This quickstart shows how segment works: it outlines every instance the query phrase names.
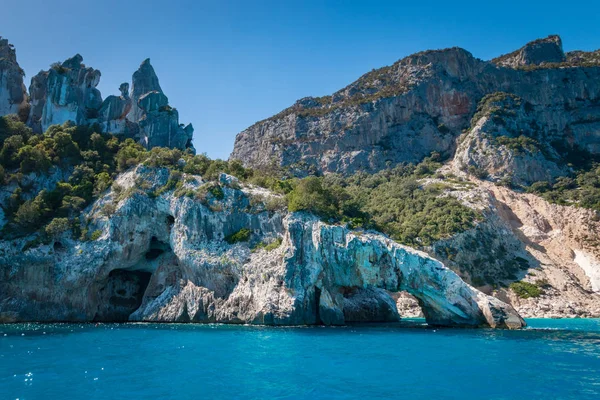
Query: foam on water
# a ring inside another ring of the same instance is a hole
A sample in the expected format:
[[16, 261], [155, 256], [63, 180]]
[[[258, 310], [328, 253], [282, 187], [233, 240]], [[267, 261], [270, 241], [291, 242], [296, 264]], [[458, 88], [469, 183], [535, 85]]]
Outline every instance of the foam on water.
[[155, 399], [220, 398], [254, 399], [259, 398], [361, 399], [366, 398], [455, 399], [530, 399], [534, 398], [597, 399], [600, 395], [600, 320], [534, 320], [528, 320], [529, 328], [519, 331], [428, 328], [419, 320], [403, 324], [336, 327], [277, 327], [158, 324], [30, 324], [0, 325], [0, 399], [68, 399], [149, 398]]

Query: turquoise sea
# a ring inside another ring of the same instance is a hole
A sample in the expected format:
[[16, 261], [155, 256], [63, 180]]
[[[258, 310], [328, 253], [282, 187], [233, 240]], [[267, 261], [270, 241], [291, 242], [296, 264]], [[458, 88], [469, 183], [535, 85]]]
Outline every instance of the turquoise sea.
[[443, 399], [600, 399], [600, 320], [556, 320], [530, 319], [529, 328], [520, 331], [432, 328], [417, 320], [394, 325], [376, 326], [278, 328], [242, 326], [156, 324], [30, 324], [0, 325], [0, 399], [306, 399], [367, 399], [374, 398]]

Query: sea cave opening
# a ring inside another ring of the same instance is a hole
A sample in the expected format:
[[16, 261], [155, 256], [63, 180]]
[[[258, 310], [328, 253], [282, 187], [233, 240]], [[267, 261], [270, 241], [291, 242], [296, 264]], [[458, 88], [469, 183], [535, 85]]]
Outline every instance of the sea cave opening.
[[139, 270], [114, 269], [108, 275], [105, 285], [99, 290], [99, 308], [93, 321], [118, 322], [123, 322], [128, 320], [130, 314], [139, 308], [142, 303], [143, 297], [152, 277], [152, 273], [147, 271]]

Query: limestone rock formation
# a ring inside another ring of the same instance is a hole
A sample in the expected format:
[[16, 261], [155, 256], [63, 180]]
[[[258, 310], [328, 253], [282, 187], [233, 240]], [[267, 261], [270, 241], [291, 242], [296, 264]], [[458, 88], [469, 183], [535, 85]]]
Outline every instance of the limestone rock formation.
[[107, 97], [103, 102], [98, 112], [97, 118], [101, 125], [103, 132], [109, 132], [127, 137], [134, 137], [137, 133], [137, 126], [126, 118], [132, 107], [132, 101], [129, 95], [129, 83], [122, 83], [119, 88], [121, 95], [117, 96], [112, 95]]
[[[570, 206], [562, 206], [550, 203], [533, 194], [519, 193], [505, 187], [495, 185], [489, 182], [474, 180], [472, 184], [447, 193], [456, 197], [466, 205], [480, 211], [485, 215], [484, 220], [471, 229], [435, 243], [426, 251], [457, 273], [466, 281], [483, 291], [511, 304], [525, 317], [545, 318], [568, 317], [600, 317], [600, 224], [597, 211]], [[514, 281], [524, 281], [542, 288], [540, 297], [520, 298], [508, 286]]]
[[[88, 209], [89, 230], [99, 232], [99, 240], [83, 241], [64, 236], [49, 244], [22, 249], [31, 238], [0, 242], [0, 321], [80, 321], [129, 319], [134, 321], [248, 323], [273, 325], [322, 324], [396, 320], [398, 316], [391, 293], [407, 291], [417, 298], [429, 323], [437, 325], [519, 328], [525, 324], [512, 307], [469, 286], [443, 264], [423, 253], [398, 244], [379, 234], [369, 232], [355, 233], [342, 226], [328, 225], [307, 214], [300, 213], [284, 214], [252, 209], [250, 199], [254, 189], [250, 187], [236, 188], [223, 186], [224, 199], [209, 197], [202, 200], [173, 196], [171, 192], [153, 198], [145, 194], [164, 185], [168, 179], [168, 170], [141, 166], [120, 176], [117, 182], [124, 190], [134, 191], [129, 197], [119, 200], [116, 192], [109, 192]], [[229, 244], [222, 238], [247, 227], [252, 233], [249, 242]], [[282, 244], [274, 250], [249, 251], [254, 244], [277, 238], [282, 238]], [[185, 188], [197, 188], [204, 184], [199, 176], [186, 176]], [[114, 214], [102, 211], [110, 203], [115, 203]]]
[[149, 59], [146, 59], [132, 76], [132, 97], [133, 105], [127, 117], [128, 120], [133, 121], [139, 124], [139, 140], [146, 148], [159, 147], [157, 146], [184, 149], [189, 148], [194, 150], [192, 145], [193, 129], [191, 123], [186, 126], [179, 123], [178, 110], [168, 105], [168, 99], [161, 89], [158, 79]]
[[[548, 130], [557, 130], [553, 135], [566, 143], [577, 143], [592, 152], [600, 152], [600, 82], [600, 67], [593, 53], [578, 52], [564, 59], [559, 40], [555, 38], [525, 47], [522, 59], [528, 69], [501, 66], [474, 58], [468, 51], [456, 48], [418, 53], [407, 57], [388, 67], [384, 67], [365, 74], [355, 82], [330, 96], [302, 99], [293, 106], [270, 118], [259, 122], [237, 135], [231, 158], [242, 160], [246, 166], [265, 167], [274, 163], [298, 175], [314, 172], [335, 172], [347, 174], [360, 170], [375, 171], [404, 162], [418, 162], [434, 151], [451, 156], [455, 150], [456, 138], [465, 130], [469, 129], [478, 104], [485, 95], [502, 92], [516, 95], [535, 109], [538, 124]], [[559, 57], [547, 48], [560, 49]]]
[[102, 97], [97, 87], [101, 75], [100, 71], [86, 66], [82, 63], [83, 57], [78, 54], [60, 64], [56, 62], [49, 71], [43, 71], [37, 74], [32, 80], [30, 91], [32, 106], [29, 119], [30, 125], [38, 132], [42, 132], [52, 125], [72, 121], [79, 125], [86, 125], [89, 118], [94, 118], [102, 103]]
[[21, 116], [28, 111], [27, 94], [26, 89], [23, 83], [24, 72], [17, 62], [15, 49], [8, 41], [0, 36], [0, 115], [17, 114]]
[[177, 110], [168, 105], [168, 99], [162, 92], [155, 91], [144, 94], [138, 101], [138, 106], [143, 118], [139, 119], [140, 135], [140, 141], [146, 148], [159, 147], [165, 147], [185, 149], [186, 148], [192, 148], [193, 127], [189, 123], [185, 128], [179, 124], [179, 118]]
[[[35, 133], [43, 133], [49, 126], [70, 121], [78, 125], [90, 125], [98, 123], [103, 131], [125, 138], [135, 139], [148, 148], [159, 146], [192, 150], [193, 126], [180, 124], [177, 110], [169, 106], [167, 98], [163, 93], [156, 74], [148, 58], [132, 76], [132, 91], [129, 95], [129, 83], [123, 83], [119, 88], [120, 96], [109, 95], [104, 101], [97, 87], [101, 75], [100, 71], [84, 65], [82, 56], [78, 54], [61, 63], [56, 63], [47, 71], [41, 71], [31, 79], [29, 90], [29, 100], [23, 81], [24, 73], [17, 63], [14, 47], [0, 37], [0, 116], [15, 113], [32, 127]], [[148, 102], [149, 99], [156, 99], [156, 93], [161, 95], [161, 103], [158, 108]]]
[[157, 76], [149, 58], [142, 62], [138, 70], [132, 75], [132, 93], [133, 105], [130, 112], [128, 114], [128, 119], [133, 122], [137, 122], [144, 116], [144, 110], [139, 107], [138, 102], [143, 95], [152, 92], [156, 92], [163, 93]]
[[565, 61], [566, 57], [563, 51], [562, 42], [561, 38], [556, 35], [551, 35], [546, 38], [533, 41], [527, 44], [517, 51], [496, 58], [491, 61], [499, 65], [513, 68], [532, 65], [542, 65], [546, 63], [560, 63]]
[[[516, 96], [500, 92], [485, 97], [480, 103], [477, 114], [473, 119], [473, 127], [465, 134], [459, 138], [458, 148], [454, 157], [454, 165], [458, 170], [471, 171], [492, 180], [512, 185], [529, 185], [538, 181], [552, 181], [556, 178], [570, 173], [571, 169], [552, 144], [564, 142], [563, 132], [566, 128], [556, 129], [556, 124], [541, 125], [552, 118], [545, 109], [538, 109]], [[584, 145], [586, 141], [583, 136], [578, 142]]]

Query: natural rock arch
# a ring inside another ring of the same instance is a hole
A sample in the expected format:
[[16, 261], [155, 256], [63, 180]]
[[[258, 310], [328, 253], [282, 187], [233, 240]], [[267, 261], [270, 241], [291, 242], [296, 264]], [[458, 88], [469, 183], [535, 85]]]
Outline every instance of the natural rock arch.
[[[115, 211], [108, 216], [102, 212], [103, 206], [117, 197], [110, 191], [88, 210], [89, 230], [102, 232], [96, 241], [65, 240], [64, 251], [50, 251], [51, 245], [20, 252], [25, 243], [5, 243], [0, 260], [0, 267], [10, 259], [10, 268], [0, 268], [0, 321], [63, 321], [122, 320], [129, 313], [128, 320], [162, 322], [198, 322], [245, 323], [275, 325], [340, 324], [358, 321], [384, 321], [396, 318], [393, 301], [387, 292], [406, 291], [417, 297], [429, 324], [452, 326], [482, 326], [518, 328], [525, 324], [512, 307], [469, 286], [443, 264], [423, 253], [398, 244], [378, 233], [354, 232], [342, 226], [325, 224], [311, 214], [253, 211], [248, 196], [242, 190], [222, 184], [223, 198], [198, 200], [187, 197], [175, 197], [168, 193], [155, 197], [139, 191], [117, 203]], [[150, 191], [165, 184], [169, 175], [167, 170], [141, 166], [122, 175], [116, 182], [125, 190], [144, 180], [150, 183]], [[247, 241], [229, 243], [223, 238], [244, 228], [252, 232]], [[256, 248], [257, 244], [281, 238], [281, 246], [271, 250]], [[203, 184], [202, 179], [194, 178], [186, 182], [196, 188]]]

